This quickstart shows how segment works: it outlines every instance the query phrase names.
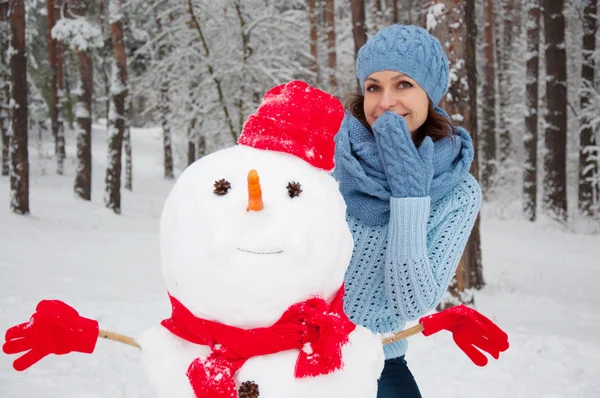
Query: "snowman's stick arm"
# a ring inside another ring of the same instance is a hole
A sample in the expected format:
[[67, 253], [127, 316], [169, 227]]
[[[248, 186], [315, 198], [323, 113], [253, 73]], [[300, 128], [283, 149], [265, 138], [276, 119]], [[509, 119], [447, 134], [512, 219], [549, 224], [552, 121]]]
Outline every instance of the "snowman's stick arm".
[[128, 336], [123, 335], [112, 332], [100, 330], [98, 336], [105, 339], [125, 344], [130, 346], [135, 347], [141, 350], [141, 346], [136, 343], [134, 339]]
[[391, 336], [382, 339], [382, 344], [384, 345], [392, 343], [409, 337], [418, 334], [422, 332], [424, 328], [422, 324], [418, 323], [418, 324], [410, 328], [396, 333]]

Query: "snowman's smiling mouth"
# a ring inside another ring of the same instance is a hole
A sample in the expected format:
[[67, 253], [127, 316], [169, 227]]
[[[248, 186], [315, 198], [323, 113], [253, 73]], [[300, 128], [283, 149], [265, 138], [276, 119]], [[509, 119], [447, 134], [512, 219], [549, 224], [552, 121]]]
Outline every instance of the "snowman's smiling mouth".
[[255, 251], [244, 249], [238, 248], [236, 247], [237, 250], [247, 253], [262, 255], [267, 255], [278, 254], [283, 253], [283, 250], [267, 251]]

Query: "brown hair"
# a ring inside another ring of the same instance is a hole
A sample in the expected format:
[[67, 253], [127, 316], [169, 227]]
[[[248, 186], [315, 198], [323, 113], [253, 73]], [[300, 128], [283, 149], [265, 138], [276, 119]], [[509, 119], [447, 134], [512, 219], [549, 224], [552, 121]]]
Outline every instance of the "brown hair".
[[[444, 116], [436, 112], [433, 105], [430, 100], [429, 105], [428, 114], [424, 124], [417, 130], [413, 136], [413, 140], [416, 146], [421, 144], [425, 137], [430, 136], [433, 141], [437, 141], [447, 136], [451, 137], [456, 134], [454, 127], [451, 122]], [[372, 129], [366, 119], [363, 106], [364, 102], [364, 95], [361, 93], [349, 94], [345, 103], [345, 109], [360, 121], [372, 133]]]

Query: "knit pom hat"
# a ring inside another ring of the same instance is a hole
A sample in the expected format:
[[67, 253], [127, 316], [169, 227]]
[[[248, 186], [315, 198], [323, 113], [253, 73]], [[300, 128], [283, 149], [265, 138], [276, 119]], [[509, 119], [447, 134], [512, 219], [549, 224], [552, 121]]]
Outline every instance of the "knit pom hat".
[[296, 80], [272, 88], [264, 96], [261, 104], [255, 113], [249, 116], [238, 139], [238, 144], [250, 146], [255, 148], [288, 153], [296, 156], [316, 167], [329, 171], [334, 168], [334, 153], [335, 147], [334, 136], [338, 131], [344, 116], [343, 106], [339, 100], [329, 94], [311, 86], [302, 81]]
[[359, 51], [356, 63], [357, 76], [364, 94], [364, 81], [372, 73], [385, 70], [390, 70], [404, 73], [419, 84], [427, 94], [433, 104], [437, 105], [448, 88], [449, 70], [448, 60], [438, 39], [433, 36], [425, 29], [412, 25], [392, 25], [378, 31]]

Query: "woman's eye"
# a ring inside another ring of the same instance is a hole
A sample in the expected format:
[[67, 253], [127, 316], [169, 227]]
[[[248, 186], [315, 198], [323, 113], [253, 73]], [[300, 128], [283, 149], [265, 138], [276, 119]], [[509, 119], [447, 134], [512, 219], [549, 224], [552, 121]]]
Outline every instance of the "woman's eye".
[[219, 196], [223, 196], [227, 194], [231, 188], [231, 183], [224, 179], [220, 179], [220, 180], [214, 182], [214, 194]]
[[399, 83], [398, 87], [404, 89], [409, 88], [413, 86], [410, 82], [404, 81], [403, 81]]
[[373, 85], [368, 87], [367, 87], [366, 91], [369, 92], [377, 92], [379, 88], [378, 86]]

